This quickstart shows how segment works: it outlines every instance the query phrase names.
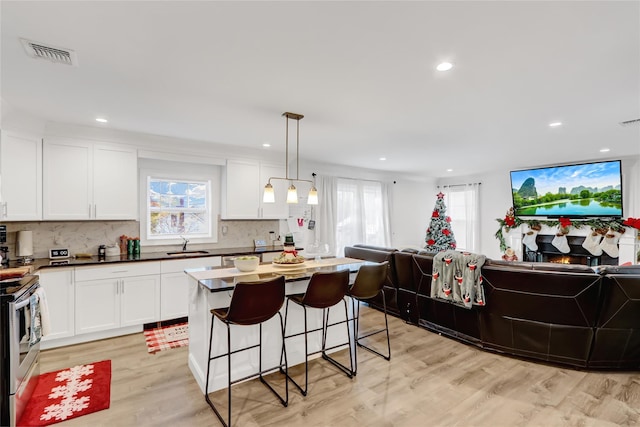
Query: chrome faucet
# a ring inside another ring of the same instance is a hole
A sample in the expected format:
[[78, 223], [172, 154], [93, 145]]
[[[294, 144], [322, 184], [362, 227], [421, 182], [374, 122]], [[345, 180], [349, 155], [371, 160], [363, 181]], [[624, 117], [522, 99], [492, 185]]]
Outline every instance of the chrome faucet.
[[179, 236], [183, 239], [183, 243], [182, 250], [183, 252], [187, 250], [187, 245], [189, 242], [190, 241], [183, 236]]

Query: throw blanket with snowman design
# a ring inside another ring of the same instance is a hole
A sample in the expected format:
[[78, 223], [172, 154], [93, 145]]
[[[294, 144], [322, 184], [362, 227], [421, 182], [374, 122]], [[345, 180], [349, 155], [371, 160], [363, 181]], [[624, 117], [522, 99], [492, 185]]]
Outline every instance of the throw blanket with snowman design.
[[482, 285], [481, 268], [485, 261], [486, 256], [466, 252], [462, 252], [451, 250], [447, 250], [434, 255], [431, 288], [431, 297], [446, 300], [463, 307], [470, 308], [474, 305], [484, 306], [486, 303], [484, 292]]

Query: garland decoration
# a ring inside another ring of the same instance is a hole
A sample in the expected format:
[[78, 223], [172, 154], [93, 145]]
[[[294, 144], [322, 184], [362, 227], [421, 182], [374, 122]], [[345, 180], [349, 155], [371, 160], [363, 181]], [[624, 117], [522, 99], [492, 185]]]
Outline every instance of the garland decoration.
[[627, 220], [619, 219], [604, 219], [598, 218], [588, 219], [572, 222], [570, 218], [561, 217], [556, 220], [540, 220], [536, 219], [528, 220], [519, 218], [514, 215], [514, 208], [510, 207], [507, 212], [505, 218], [496, 220], [501, 226], [494, 235], [499, 240], [501, 252], [505, 252], [508, 247], [504, 237], [504, 232], [508, 233], [512, 229], [520, 227], [522, 224], [526, 224], [533, 228], [543, 225], [550, 227], [557, 227], [568, 233], [570, 227], [579, 229], [585, 226], [589, 226], [594, 230], [604, 230], [611, 229], [620, 233], [625, 233], [625, 226], [640, 229], [640, 218], [628, 218]]

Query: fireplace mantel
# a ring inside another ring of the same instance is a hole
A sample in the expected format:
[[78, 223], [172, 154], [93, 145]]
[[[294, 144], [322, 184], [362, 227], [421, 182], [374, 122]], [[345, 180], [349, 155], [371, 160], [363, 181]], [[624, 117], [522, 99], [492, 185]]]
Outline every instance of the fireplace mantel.
[[[621, 236], [618, 243], [619, 251], [619, 256], [616, 264], [621, 265], [627, 263], [638, 264], [637, 257], [638, 250], [640, 250], [640, 243], [638, 240], [638, 230], [630, 227], [626, 227], [626, 231]], [[508, 246], [514, 250], [519, 260], [526, 260], [523, 250], [523, 237], [528, 228], [525, 224], [523, 226], [511, 229], [503, 235]], [[592, 232], [591, 228], [586, 226], [579, 229], [571, 227], [567, 238], [570, 243], [572, 237], [582, 237], [580, 244], [581, 247], [582, 242], [587, 235]], [[543, 225], [537, 236], [539, 240], [543, 236], [550, 236], [549, 243], [558, 231], [557, 228]], [[580, 248], [585, 252], [588, 253], [584, 248]], [[558, 255], [561, 252], [557, 251]]]

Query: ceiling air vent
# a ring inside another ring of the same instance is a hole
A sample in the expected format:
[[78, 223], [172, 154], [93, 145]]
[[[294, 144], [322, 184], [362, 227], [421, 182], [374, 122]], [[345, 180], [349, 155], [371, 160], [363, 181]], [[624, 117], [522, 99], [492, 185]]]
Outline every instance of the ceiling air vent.
[[31, 41], [24, 39], [20, 39], [26, 52], [30, 57], [48, 60], [55, 63], [59, 63], [68, 65], [77, 66], [78, 64], [76, 53], [73, 50], [50, 46], [44, 44]]
[[631, 126], [640, 126], [640, 117], [639, 119], [635, 119], [631, 120], [623, 121], [619, 123], [622, 126], [626, 126], [624, 127]]

